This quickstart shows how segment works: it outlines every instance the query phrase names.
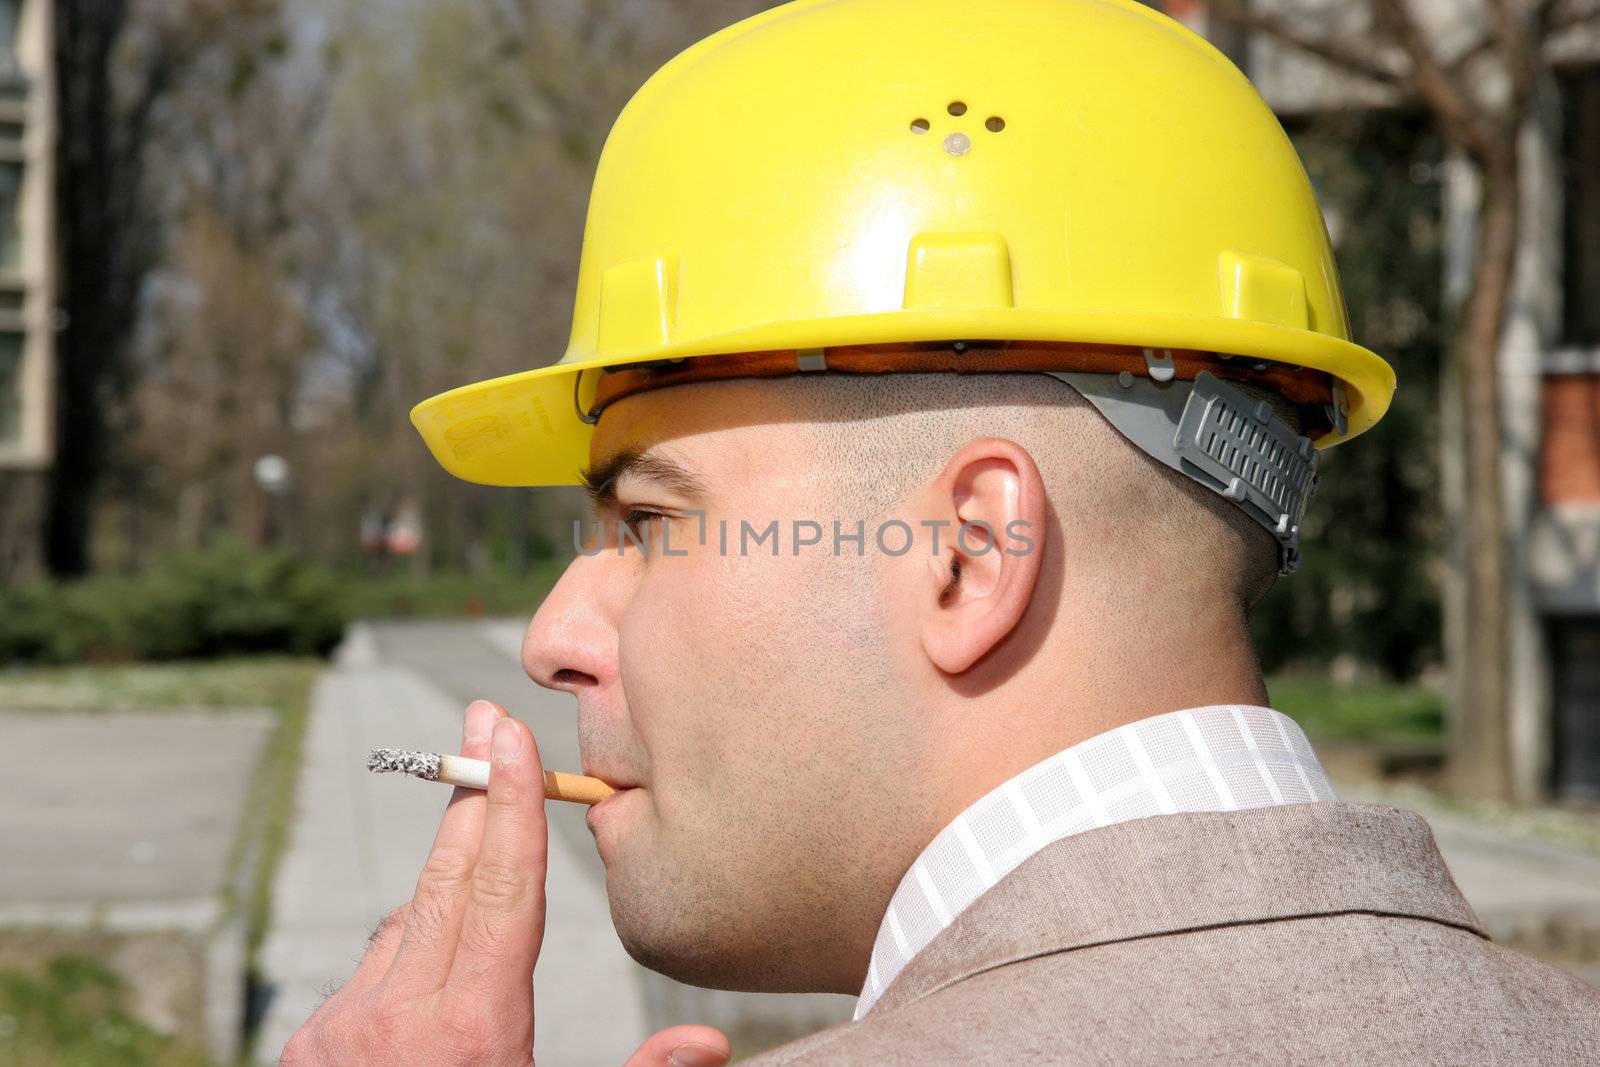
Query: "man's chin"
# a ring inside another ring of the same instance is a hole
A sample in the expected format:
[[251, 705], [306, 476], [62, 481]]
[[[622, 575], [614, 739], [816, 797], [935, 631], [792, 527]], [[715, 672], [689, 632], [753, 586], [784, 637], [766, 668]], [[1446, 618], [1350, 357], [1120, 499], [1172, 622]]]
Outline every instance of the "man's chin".
[[664, 950], [657, 943], [622, 936], [622, 943], [631, 958], [647, 969], [684, 984], [706, 989], [742, 992], [787, 993], [820, 991], [802, 982], [798, 984], [794, 975], [775, 972], [772, 960], [741, 960], [737, 956], [717, 955], [701, 951], [690, 953], [675, 950]]
[[814, 948], [796, 943], [791, 931], [762, 922], [763, 915], [775, 902], [728, 891], [740, 885], [740, 878], [697, 879], [684, 873], [695, 865], [679, 860], [653, 819], [640, 820], [646, 811], [624, 812], [620, 807], [591, 826], [605, 869], [605, 884], [612, 923], [625, 950], [638, 965], [682, 983], [708, 989], [749, 992], [859, 992], [827, 988], [816, 971], [817, 956]]
[[[628, 955], [642, 967], [687, 985], [716, 990], [774, 993], [845, 992], [853, 994], [859, 991], [830, 989], [798, 958], [782, 951], [776, 939], [768, 938], [752, 943], [727, 939], [728, 924], [721, 921], [691, 930], [669, 930], [637, 922], [637, 914], [620, 914], [613, 898], [612, 917], [619, 939]], [[669, 916], [676, 910], [664, 900], [652, 914]]]

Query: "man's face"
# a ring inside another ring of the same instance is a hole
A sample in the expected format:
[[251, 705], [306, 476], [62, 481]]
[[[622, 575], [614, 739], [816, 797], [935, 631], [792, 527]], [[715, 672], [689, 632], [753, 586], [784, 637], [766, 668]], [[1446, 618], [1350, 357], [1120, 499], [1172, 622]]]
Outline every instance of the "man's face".
[[[665, 388], [626, 399], [607, 409], [592, 440], [589, 475], [604, 480], [619, 456], [643, 457], [602, 488], [603, 550], [576, 558], [530, 624], [523, 663], [536, 682], [576, 693], [584, 771], [630, 788], [590, 810], [589, 823], [604, 864], [613, 921], [628, 952], [648, 967], [693, 984], [736, 989], [856, 991], [863, 975], [839, 972], [841, 961], [865, 958], [881, 914], [856, 914], [862, 900], [884, 900], [910, 856], [897, 857], [894, 829], [914, 797], [896, 798], [892, 753], [910, 754], [896, 676], [912, 643], [883, 623], [884, 581], [872, 543], [873, 516], [839, 514], [838, 472], [807, 449], [814, 429], [785, 418], [782, 393], [758, 381], [726, 381]], [[648, 546], [617, 549], [616, 520], [645, 511], [677, 517], [632, 522]], [[795, 519], [816, 520], [824, 529], [823, 543], [794, 552]], [[866, 558], [849, 541], [834, 555], [833, 519], [848, 533], [867, 519]], [[778, 552], [753, 536], [778, 521]], [[591, 522], [585, 548], [599, 543]], [[841, 934], [864, 943], [841, 946]]]

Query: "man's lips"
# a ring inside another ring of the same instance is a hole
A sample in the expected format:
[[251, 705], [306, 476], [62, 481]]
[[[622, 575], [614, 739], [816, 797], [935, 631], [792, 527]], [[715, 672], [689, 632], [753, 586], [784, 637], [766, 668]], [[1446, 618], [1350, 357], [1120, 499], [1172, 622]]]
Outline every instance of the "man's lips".
[[641, 789], [631, 776], [603, 770], [596, 771], [584, 766], [585, 773], [604, 782], [615, 791], [589, 807], [585, 820], [592, 831], [615, 809], [616, 804], [627, 804], [621, 799], [628, 794]]
[[587, 765], [583, 765], [583, 775], [599, 779], [604, 782], [615, 790], [620, 791], [639, 787], [639, 783], [626, 775], [607, 771], [602, 769], [592, 769]]

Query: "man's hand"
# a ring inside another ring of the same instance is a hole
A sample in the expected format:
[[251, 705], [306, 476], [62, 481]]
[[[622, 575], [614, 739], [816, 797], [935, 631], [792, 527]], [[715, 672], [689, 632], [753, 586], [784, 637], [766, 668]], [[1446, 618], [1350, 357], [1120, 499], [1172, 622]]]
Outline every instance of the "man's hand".
[[[534, 1001], [532, 976], [543, 938], [548, 837], [541, 761], [530, 730], [495, 704], [478, 700], [466, 710], [462, 755], [493, 762], [488, 791], [455, 789], [411, 900], [384, 919], [351, 980], [321, 1006], [284, 1048], [283, 1067], [528, 1067], [533, 1063]], [[629, 1059], [624, 1067], [720, 1067], [731, 1054], [726, 1036], [707, 1026], [674, 1026], [651, 1036]]]

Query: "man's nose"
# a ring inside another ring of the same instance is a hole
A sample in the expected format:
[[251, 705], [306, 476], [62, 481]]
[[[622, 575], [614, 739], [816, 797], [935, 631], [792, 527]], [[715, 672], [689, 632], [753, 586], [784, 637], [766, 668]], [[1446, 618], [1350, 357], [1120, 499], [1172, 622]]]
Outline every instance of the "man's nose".
[[617, 630], [596, 593], [603, 588], [598, 558], [580, 556], [572, 562], [537, 611], [526, 632], [521, 651], [522, 664], [529, 677], [543, 687], [579, 694], [587, 688], [615, 681], [618, 650]]

